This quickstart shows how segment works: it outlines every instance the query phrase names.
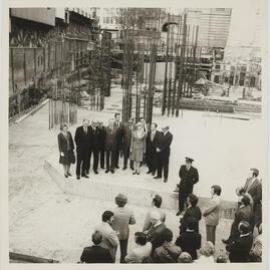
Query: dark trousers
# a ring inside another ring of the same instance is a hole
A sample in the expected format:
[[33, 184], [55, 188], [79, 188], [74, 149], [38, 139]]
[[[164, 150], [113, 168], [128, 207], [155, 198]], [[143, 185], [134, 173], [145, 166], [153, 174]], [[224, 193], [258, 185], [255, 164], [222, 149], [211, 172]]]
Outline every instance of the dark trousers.
[[125, 258], [127, 254], [128, 240], [128, 239], [124, 240], [119, 240], [120, 246], [120, 263], [124, 263], [125, 262]]
[[184, 193], [183, 193], [179, 191], [178, 197], [178, 201], [179, 211], [180, 212], [184, 211], [187, 205], [187, 200], [188, 194]]
[[113, 171], [115, 167], [115, 151], [111, 150], [106, 150], [106, 170]]
[[104, 169], [105, 159], [105, 150], [101, 149], [100, 151], [99, 149], [99, 158], [100, 168], [103, 169]]
[[93, 170], [95, 173], [98, 169], [99, 154], [99, 151], [95, 149], [92, 151], [93, 155]]
[[89, 171], [89, 166], [88, 166], [90, 162], [90, 154], [88, 150], [79, 150], [81, 151], [77, 151], [77, 158], [76, 171], [76, 175], [79, 176], [83, 175], [87, 172], [87, 168]]
[[114, 152], [113, 159], [114, 163], [114, 167], [119, 167], [119, 160], [120, 150], [120, 146], [117, 146]]
[[181, 180], [179, 184], [178, 202], [179, 208], [179, 212], [181, 212], [185, 210], [187, 206], [187, 199], [189, 195], [193, 193], [193, 185], [187, 185], [185, 181], [183, 180]]
[[216, 226], [206, 225], [206, 241], [211, 241], [215, 246], [215, 240], [216, 230]]
[[168, 178], [169, 168], [169, 153], [163, 153], [161, 152], [157, 154], [157, 160], [158, 164], [157, 168], [158, 172], [157, 176], [160, 177], [162, 177], [162, 171], [163, 173], [164, 179], [166, 179]]
[[90, 167], [92, 152], [91, 148], [90, 150], [86, 151], [88, 152], [86, 158], [86, 163], [85, 170], [88, 175], [90, 171]]
[[155, 152], [150, 151], [146, 153], [146, 161], [148, 168], [150, 172], [155, 173], [157, 168], [157, 153]]
[[130, 154], [130, 149], [131, 148], [127, 147], [123, 149], [123, 154], [124, 158], [123, 167], [126, 168], [127, 166], [128, 161]]

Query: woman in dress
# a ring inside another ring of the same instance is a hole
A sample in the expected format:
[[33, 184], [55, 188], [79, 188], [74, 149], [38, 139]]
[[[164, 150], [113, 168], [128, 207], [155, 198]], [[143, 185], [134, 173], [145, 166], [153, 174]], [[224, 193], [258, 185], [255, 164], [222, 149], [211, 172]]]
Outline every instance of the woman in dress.
[[74, 150], [74, 144], [73, 139], [71, 134], [68, 130], [68, 128], [67, 124], [61, 124], [60, 127], [60, 132], [58, 135], [58, 145], [60, 154], [59, 163], [63, 165], [64, 172], [64, 176], [67, 178], [68, 176], [72, 176], [70, 172], [70, 167], [71, 163], [75, 163], [75, 158], [73, 150]]
[[138, 122], [135, 127], [134, 132], [133, 130], [131, 139], [130, 152], [131, 156], [130, 158], [134, 163], [134, 170], [133, 174], [135, 174], [139, 175], [140, 173], [140, 164], [143, 160], [143, 158], [146, 148], [146, 143], [145, 139], [146, 135], [147, 134], [143, 125], [141, 122]]

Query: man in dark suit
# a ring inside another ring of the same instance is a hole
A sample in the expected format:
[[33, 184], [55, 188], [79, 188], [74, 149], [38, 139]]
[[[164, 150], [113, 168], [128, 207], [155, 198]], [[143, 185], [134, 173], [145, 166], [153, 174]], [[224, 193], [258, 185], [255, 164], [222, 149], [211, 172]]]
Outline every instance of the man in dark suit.
[[148, 241], [151, 242], [152, 246], [152, 252], [163, 244], [164, 240], [163, 239], [163, 232], [164, 232], [166, 228], [165, 224], [161, 221], [161, 217], [159, 212], [155, 210], [153, 210], [150, 214], [150, 219], [151, 225], [150, 229], [144, 232], [145, 233], [146, 233]]
[[102, 234], [99, 232], [97, 231], [92, 234], [92, 241], [94, 245], [90, 247], [85, 247], [82, 253], [80, 260], [83, 263], [113, 263], [113, 261], [110, 253], [108, 249], [101, 247], [100, 245], [102, 241]]
[[114, 125], [114, 121], [112, 118], [110, 121], [109, 119], [109, 124], [107, 128], [106, 126], [106, 137], [105, 142], [106, 160], [106, 169], [105, 173], [108, 173], [109, 171], [112, 173], [114, 173], [115, 165], [115, 155], [117, 147], [116, 136], [116, 129]]
[[240, 234], [235, 240], [231, 242], [226, 246], [226, 250], [229, 252], [229, 256], [230, 262], [237, 262], [241, 263], [248, 262], [249, 260], [249, 254], [252, 246], [253, 240], [253, 236], [250, 230], [250, 225], [247, 221], [242, 221], [238, 226], [239, 234]]
[[187, 227], [186, 231], [181, 234], [177, 239], [175, 244], [181, 248], [183, 252], [187, 252], [191, 255], [193, 260], [196, 260], [197, 258], [197, 250], [200, 249], [201, 245], [201, 235], [197, 232], [196, 231], [195, 232], [197, 224], [196, 226], [197, 221], [192, 217], [191, 216], [188, 220]]
[[223, 244], [227, 244], [233, 241], [239, 237], [239, 232], [238, 227], [240, 223], [240, 222], [245, 221], [249, 223], [250, 225], [253, 220], [253, 217], [252, 208], [250, 204], [250, 200], [249, 196], [245, 195], [244, 194], [241, 200], [238, 208], [235, 213], [235, 217], [233, 222], [231, 226], [231, 229], [229, 238], [226, 240], [222, 239]]
[[92, 132], [90, 126], [89, 128], [89, 123], [87, 119], [84, 119], [83, 122], [82, 126], [78, 127], [76, 130], [74, 139], [75, 139], [77, 155], [76, 175], [78, 180], [80, 179], [80, 176], [87, 178], [89, 178], [88, 173], [89, 173], [90, 163], [90, 159], [92, 136]]
[[146, 140], [146, 161], [148, 168], [148, 172], [146, 173], [154, 175], [157, 169], [157, 143], [160, 133], [161, 132], [157, 131], [157, 124], [152, 122], [150, 131], [148, 133]]
[[101, 131], [98, 127], [98, 125], [97, 123], [93, 121], [92, 124], [92, 144], [93, 162], [93, 170], [95, 174], [98, 174], [98, 168], [99, 156], [99, 152], [101, 136]]
[[194, 161], [192, 158], [186, 157], [186, 164], [181, 166], [180, 169], [179, 174], [180, 180], [181, 178], [179, 185], [179, 210], [177, 214], [178, 215], [180, 215], [184, 210], [186, 206], [187, 202], [187, 198], [193, 191], [193, 185], [197, 183], [199, 180], [199, 176], [198, 171], [194, 166], [193, 168], [192, 163]]
[[[127, 165], [130, 154], [130, 147], [132, 134], [133, 128], [133, 123], [132, 119], [130, 119], [127, 124], [123, 125], [123, 139], [122, 137], [123, 153], [124, 157], [123, 170], [125, 170], [127, 169]], [[131, 166], [132, 168], [131, 164], [132, 165], [130, 160], [130, 168]]]
[[173, 140], [173, 136], [169, 131], [169, 126], [165, 126], [162, 130], [162, 131], [159, 135], [157, 141], [157, 148], [156, 146], [157, 156], [158, 165], [157, 172], [157, 176], [153, 178], [157, 179], [162, 178], [162, 172], [163, 170], [164, 178], [164, 182], [167, 182], [168, 178], [169, 168], [170, 146]]
[[119, 167], [119, 158], [120, 152], [122, 148], [122, 144], [123, 130], [123, 125], [120, 120], [120, 113], [115, 113], [114, 118], [115, 119], [114, 123], [114, 127], [116, 131], [116, 138], [115, 136], [116, 143], [116, 147], [114, 155], [114, 166], [117, 170]]
[[259, 170], [256, 168], [251, 168], [250, 171], [250, 175], [246, 181], [244, 187], [240, 188], [239, 192], [240, 194], [244, 194], [246, 193], [250, 195], [252, 199], [251, 206], [252, 204], [253, 212], [253, 220], [251, 224], [250, 224], [252, 229], [255, 226], [259, 227], [261, 223], [262, 219], [262, 184], [260, 179], [258, 179], [259, 174]]
[[102, 169], [106, 168], [104, 167], [105, 163], [105, 148], [106, 134], [106, 130], [103, 124], [103, 122], [99, 122], [98, 124], [98, 128], [100, 132], [98, 148], [99, 154], [99, 158], [100, 168]]

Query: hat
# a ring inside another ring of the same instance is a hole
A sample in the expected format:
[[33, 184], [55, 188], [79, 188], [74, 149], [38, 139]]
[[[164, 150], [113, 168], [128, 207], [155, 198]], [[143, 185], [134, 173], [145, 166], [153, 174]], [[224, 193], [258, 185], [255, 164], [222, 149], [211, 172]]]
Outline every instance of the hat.
[[251, 170], [258, 175], [259, 174], [259, 170], [256, 168], [252, 168], [249, 170]]
[[186, 159], [185, 157], [186, 161], [191, 163], [195, 160], [194, 159], [190, 157], [186, 157]]

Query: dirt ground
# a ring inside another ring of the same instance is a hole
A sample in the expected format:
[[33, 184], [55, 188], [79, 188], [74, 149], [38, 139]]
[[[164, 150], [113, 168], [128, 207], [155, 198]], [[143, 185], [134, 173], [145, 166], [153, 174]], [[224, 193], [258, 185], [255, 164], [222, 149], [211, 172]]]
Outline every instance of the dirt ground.
[[[90, 237], [95, 226], [99, 223], [102, 211], [113, 208], [112, 202], [99, 201], [63, 194], [51, 180], [43, 168], [44, 160], [53, 159], [58, 160], [57, 136], [58, 130], [48, 131], [48, 105], [18, 124], [11, 125], [9, 131], [9, 229], [10, 251], [19, 252], [32, 255], [56, 259], [62, 262], [73, 263], [78, 261], [83, 247], [90, 244]], [[223, 190], [222, 197], [227, 200], [236, 200], [235, 193], [235, 188], [243, 184], [251, 167], [263, 167], [264, 149], [257, 142], [263, 139], [262, 131], [262, 121], [258, 119], [246, 121], [227, 119], [225, 115], [219, 115], [200, 112], [184, 111], [179, 118], [160, 117], [158, 108], [154, 113], [154, 120], [160, 125], [169, 124], [174, 137], [170, 162], [170, 175], [168, 183], [164, 184], [163, 188], [169, 191], [173, 190], [178, 180], [178, 170], [186, 155], [191, 156], [195, 159], [194, 165], [198, 168], [200, 175], [200, 181], [196, 186], [194, 192], [200, 196], [209, 197], [209, 191], [212, 184], [220, 184]], [[107, 100], [105, 112], [91, 112], [83, 109], [78, 112], [79, 124], [84, 117], [106, 121], [113, 116], [113, 112], [119, 109], [121, 102], [121, 95], [118, 91], [113, 98]], [[130, 248], [134, 245], [133, 238], [133, 232], [141, 230], [146, 208], [130, 205], [134, 212], [138, 223], [131, 227]], [[223, 219], [217, 229], [217, 249], [223, 249], [220, 239], [228, 233], [231, 221]], [[167, 211], [167, 226], [172, 229], [176, 237], [178, 233], [178, 224], [179, 220], [174, 211]], [[122, 181], [136, 181], [127, 170], [125, 173], [121, 172]], [[204, 242], [205, 232], [203, 220], [200, 225]], [[69, 127], [73, 135], [76, 127]], [[150, 184], [145, 180], [148, 189]], [[143, 173], [142, 178], [146, 177]], [[142, 181], [137, 183], [141, 185]]]

